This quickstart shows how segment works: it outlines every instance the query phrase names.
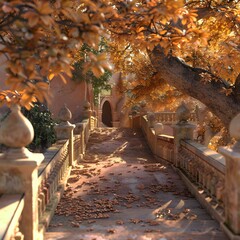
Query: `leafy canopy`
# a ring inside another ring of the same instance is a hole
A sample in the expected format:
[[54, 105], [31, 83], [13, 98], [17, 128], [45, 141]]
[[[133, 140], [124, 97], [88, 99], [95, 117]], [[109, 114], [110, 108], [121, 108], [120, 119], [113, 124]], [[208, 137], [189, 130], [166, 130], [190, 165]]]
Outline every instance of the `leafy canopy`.
[[[196, 67], [202, 67], [223, 78], [233, 84], [239, 73], [239, 43], [240, 3], [235, 0], [230, 1], [218, 0], [130, 0], [126, 1], [122, 0], [111, 1], [101, 0], [54, 0], [50, 1], [44, 0], [9, 0], [0, 2], [0, 42], [1, 46], [0, 53], [6, 57], [7, 71], [8, 75], [6, 84], [10, 87], [10, 91], [1, 91], [0, 102], [18, 102], [22, 105], [28, 107], [37, 99], [41, 101], [48, 98], [47, 92], [48, 86], [47, 80], [51, 80], [55, 76], [60, 75], [64, 79], [63, 72], [72, 78], [72, 71], [71, 64], [77, 51], [86, 43], [89, 47], [98, 49], [101, 35], [112, 41], [120, 49], [113, 54], [113, 61], [120, 70], [129, 70], [134, 59], [138, 58], [140, 53], [146, 55], [153, 50], [155, 46], [159, 45], [163, 48], [165, 53], [180, 57], [189, 64]], [[100, 77], [104, 69], [109, 68], [105, 53], [97, 56], [89, 52], [89, 61], [85, 63], [84, 68], [90, 68], [96, 77]], [[203, 84], [214, 79], [208, 76], [202, 76]], [[231, 88], [225, 88], [226, 94], [231, 94]], [[147, 80], [151, 81], [151, 74]]]

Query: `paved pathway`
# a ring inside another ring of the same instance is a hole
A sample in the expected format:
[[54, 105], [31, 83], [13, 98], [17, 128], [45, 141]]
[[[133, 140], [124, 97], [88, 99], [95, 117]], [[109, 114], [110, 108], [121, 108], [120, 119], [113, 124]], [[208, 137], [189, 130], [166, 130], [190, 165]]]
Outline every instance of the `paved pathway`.
[[106, 240], [110, 239], [117, 240], [196, 240], [227, 240], [226, 236], [222, 233], [217, 222], [211, 218], [187, 190], [179, 177], [170, 166], [158, 163], [151, 154], [141, 133], [128, 129], [98, 128], [91, 135], [84, 162], [74, 167], [68, 182], [68, 186], [60, 203], [57, 208], [55, 215], [45, 236], [47, 240], [57, 239], [86, 240]]

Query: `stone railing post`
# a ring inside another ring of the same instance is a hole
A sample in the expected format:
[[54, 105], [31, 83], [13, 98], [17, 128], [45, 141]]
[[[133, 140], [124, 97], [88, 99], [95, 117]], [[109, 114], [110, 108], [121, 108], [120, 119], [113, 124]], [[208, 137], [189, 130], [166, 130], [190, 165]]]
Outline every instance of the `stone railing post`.
[[91, 131], [91, 118], [92, 112], [90, 108], [91, 108], [91, 106], [89, 102], [87, 101], [85, 101], [83, 107], [84, 107], [83, 114], [83, 118], [85, 119], [89, 119], [89, 127]]
[[75, 134], [80, 135], [80, 156], [77, 157], [77, 159], [81, 160], [83, 157], [85, 152], [85, 148], [84, 133], [84, 128], [85, 124], [83, 123], [76, 123], [76, 126], [74, 130]]
[[148, 112], [147, 114], [148, 126], [151, 128], [153, 128], [155, 123], [156, 117], [155, 118], [155, 113], [151, 112]]
[[0, 124], [0, 142], [8, 147], [7, 151], [0, 155], [0, 194], [9, 194], [24, 193], [25, 201], [23, 211], [21, 216], [20, 229], [24, 236], [24, 239], [29, 240], [35, 240], [43, 238], [43, 236], [39, 236], [38, 227], [38, 167], [43, 159], [44, 158], [43, 154], [33, 154], [25, 148], [33, 140], [34, 132], [31, 124], [23, 115], [20, 110], [20, 106], [15, 105], [11, 108], [11, 112], [5, 120]]
[[175, 167], [179, 167], [180, 165], [180, 163], [178, 161], [178, 154], [181, 140], [193, 140], [193, 132], [196, 126], [188, 123], [188, 120], [190, 116], [190, 111], [187, 107], [185, 103], [183, 102], [178, 108], [176, 112], [176, 114], [177, 124], [173, 125], [174, 145], [174, 163]]
[[220, 147], [219, 152], [225, 156], [226, 162], [225, 185], [225, 224], [221, 224], [224, 230], [230, 239], [240, 239], [240, 187], [239, 189], [240, 183], [240, 114], [239, 114], [231, 121], [229, 129], [230, 136], [236, 140], [236, 144], [232, 147]]
[[74, 145], [73, 136], [73, 131], [75, 127], [75, 125], [70, 123], [69, 121], [71, 120], [72, 116], [71, 111], [65, 106], [59, 111], [58, 118], [61, 121], [60, 124], [56, 125], [54, 128], [56, 132], [56, 136], [58, 141], [69, 139], [69, 166], [72, 166], [74, 163], [74, 148], [73, 143]]
[[147, 114], [146, 105], [146, 101], [141, 101], [140, 104], [140, 127], [142, 127], [142, 117]]
[[162, 123], [158, 122], [157, 121], [154, 125], [155, 136], [154, 143], [154, 153], [156, 156], [157, 152], [157, 148], [159, 147], [158, 144], [158, 136], [161, 135], [164, 129], [164, 125]]

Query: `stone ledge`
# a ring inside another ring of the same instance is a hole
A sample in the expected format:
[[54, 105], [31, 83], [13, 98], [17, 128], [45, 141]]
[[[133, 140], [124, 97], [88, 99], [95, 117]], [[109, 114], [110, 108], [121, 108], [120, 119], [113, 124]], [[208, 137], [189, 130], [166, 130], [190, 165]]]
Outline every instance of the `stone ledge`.
[[5, 194], [0, 197], [0, 217], [1, 215], [0, 222], [0, 239], [4, 240], [5, 239], [11, 239], [12, 236], [17, 225], [18, 225], [19, 219], [22, 213], [24, 205], [24, 194]]
[[42, 238], [37, 240], [42, 240], [44, 239], [44, 235], [46, 230], [49, 225], [51, 220], [54, 215], [55, 210], [66, 188], [66, 184], [70, 174], [72, 168], [70, 167], [69, 167], [67, 172], [58, 187], [58, 191], [56, 192], [55, 193], [51, 200], [51, 201], [46, 207], [46, 209], [44, 213], [39, 222], [39, 236], [42, 236]]
[[[46, 158], [44, 158], [38, 170], [38, 181], [40, 182], [49, 174], [56, 162], [58, 162], [61, 157], [61, 155], [64, 151], [65, 150], [64, 148], [65, 146], [67, 150], [67, 148], [66, 144], [68, 144], [68, 140], [65, 140], [60, 143], [58, 143], [48, 149]], [[44, 156], [45, 157], [45, 153]]]
[[227, 235], [230, 240], [240, 240], [240, 235], [236, 235], [223, 223], [221, 223], [221, 227], [225, 234]]
[[[206, 196], [207, 195], [203, 192], [199, 192], [196, 185], [191, 182], [181, 170], [172, 166], [174, 170], [178, 173], [186, 185], [189, 190], [195, 197], [199, 202], [207, 211], [213, 218], [217, 220], [220, 224], [224, 222], [224, 218], [223, 213], [224, 215], [223, 209], [221, 212], [220, 210], [218, 211], [216, 210], [216, 206], [214, 206], [211, 202], [210, 198]], [[222, 212], [222, 214], [220, 213]]]
[[181, 141], [181, 146], [185, 147], [187, 149], [197, 156], [202, 159], [210, 165], [217, 169], [224, 174], [225, 172], [225, 167], [226, 163], [225, 162], [225, 158], [220, 154], [200, 144], [190, 140], [184, 140], [186, 141]]

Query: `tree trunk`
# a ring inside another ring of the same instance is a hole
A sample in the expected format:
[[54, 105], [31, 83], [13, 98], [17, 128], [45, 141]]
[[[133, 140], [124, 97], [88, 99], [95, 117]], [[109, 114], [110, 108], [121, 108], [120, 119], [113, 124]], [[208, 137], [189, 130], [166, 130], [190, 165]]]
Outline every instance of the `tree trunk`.
[[[149, 56], [152, 63], [156, 70], [165, 81], [169, 84], [175, 87], [180, 91], [198, 100], [207, 106], [211, 112], [217, 116], [222, 122], [227, 129], [232, 118], [237, 114], [240, 113], [240, 100], [234, 96], [234, 93], [227, 96], [221, 91], [224, 87], [228, 87], [227, 82], [220, 78], [215, 76], [209, 72], [205, 70], [198, 68], [194, 68], [189, 66], [182, 62], [178, 58], [171, 56], [167, 56], [163, 53], [163, 49], [159, 46], [156, 46], [153, 51], [149, 52]], [[203, 79], [201, 75], [200, 74], [204, 73], [208, 73], [218, 81], [212, 81], [206, 84], [201, 81]]]

